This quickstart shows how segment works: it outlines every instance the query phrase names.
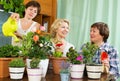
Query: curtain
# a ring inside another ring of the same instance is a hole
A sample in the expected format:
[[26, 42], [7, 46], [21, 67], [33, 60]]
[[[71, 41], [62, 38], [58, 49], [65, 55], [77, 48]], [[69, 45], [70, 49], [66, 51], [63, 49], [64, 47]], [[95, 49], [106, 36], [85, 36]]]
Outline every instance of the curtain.
[[80, 46], [84, 43], [88, 41], [89, 41], [90, 26], [94, 23], [97, 22], [104, 22], [108, 24], [110, 32], [110, 36], [109, 37], [108, 42], [116, 48], [120, 53], [120, 41], [119, 43], [120, 38], [119, 33], [120, 27], [120, 0], [58, 0], [57, 3], [57, 18], [64, 18], [69, 20], [70, 22], [70, 31], [67, 37], [67, 39], [70, 43], [74, 44], [77, 50], [79, 50]]

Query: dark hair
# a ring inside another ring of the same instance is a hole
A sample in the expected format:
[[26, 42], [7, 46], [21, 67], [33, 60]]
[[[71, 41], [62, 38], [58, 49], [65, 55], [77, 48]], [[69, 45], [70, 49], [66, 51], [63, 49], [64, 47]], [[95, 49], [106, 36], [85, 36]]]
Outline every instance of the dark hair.
[[25, 5], [25, 8], [27, 8], [31, 6], [36, 7], [37, 7], [37, 14], [39, 14], [41, 10], [41, 8], [40, 4], [36, 1], [32, 1], [34, 0], [30, 1]]
[[97, 28], [98, 29], [101, 36], [103, 36], [103, 41], [106, 42], [107, 42], [107, 40], [109, 36], [109, 29], [107, 24], [103, 22], [97, 22], [93, 24], [92, 23], [91, 28]]

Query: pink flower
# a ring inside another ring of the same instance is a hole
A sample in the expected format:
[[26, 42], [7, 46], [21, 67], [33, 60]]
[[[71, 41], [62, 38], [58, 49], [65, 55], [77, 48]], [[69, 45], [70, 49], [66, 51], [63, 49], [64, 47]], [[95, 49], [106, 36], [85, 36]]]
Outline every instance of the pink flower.
[[40, 26], [40, 30], [43, 31], [45, 31], [45, 27], [44, 26]]
[[81, 61], [83, 60], [83, 56], [81, 55], [79, 55], [76, 59], [76, 60]]

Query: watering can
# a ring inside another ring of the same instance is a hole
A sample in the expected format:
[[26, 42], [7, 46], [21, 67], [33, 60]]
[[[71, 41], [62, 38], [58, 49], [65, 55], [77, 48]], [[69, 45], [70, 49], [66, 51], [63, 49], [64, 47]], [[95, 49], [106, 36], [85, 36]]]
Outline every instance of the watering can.
[[2, 31], [4, 36], [12, 36], [15, 40], [15, 42], [18, 42], [19, 40], [17, 36], [15, 35], [15, 31], [17, 31], [18, 25], [16, 21], [10, 17], [9, 17], [7, 21], [2, 25]]

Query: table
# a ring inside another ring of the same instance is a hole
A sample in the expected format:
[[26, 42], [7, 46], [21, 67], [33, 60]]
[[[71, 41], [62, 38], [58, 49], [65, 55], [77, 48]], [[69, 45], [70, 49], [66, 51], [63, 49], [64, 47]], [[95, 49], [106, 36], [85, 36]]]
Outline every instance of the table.
[[[95, 79], [97, 80], [87, 78], [87, 76], [84, 76], [83, 79], [70, 79], [70, 81], [111, 81], [109, 80], [113, 81], [115, 80], [110, 80], [114, 78], [114, 76], [113, 75], [103, 74], [102, 75], [100, 79]], [[60, 75], [58, 75], [54, 74], [52, 70], [48, 70], [47, 74], [45, 78], [44, 79], [43, 77], [41, 81], [62, 81], [60, 79]], [[0, 81], [28, 81], [27, 74], [26, 72], [24, 75], [24, 78], [21, 80], [11, 80], [9, 77], [5, 78], [0, 78]]]

